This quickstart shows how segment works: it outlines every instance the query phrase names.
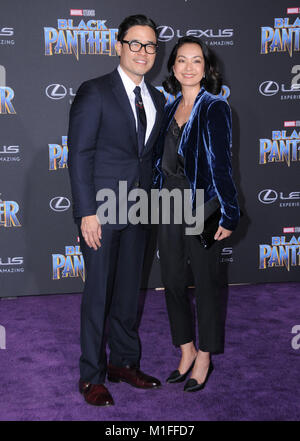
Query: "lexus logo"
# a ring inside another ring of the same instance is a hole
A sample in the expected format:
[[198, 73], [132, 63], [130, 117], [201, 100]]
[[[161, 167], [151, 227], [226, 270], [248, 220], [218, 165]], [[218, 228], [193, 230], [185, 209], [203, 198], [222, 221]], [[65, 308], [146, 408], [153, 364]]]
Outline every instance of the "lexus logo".
[[271, 189], [265, 189], [267, 190], [263, 190], [259, 193], [258, 198], [261, 203], [268, 204], [274, 203], [277, 200], [278, 196], [277, 192]]
[[68, 198], [60, 196], [61, 197], [56, 197], [51, 200], [49, 204], [51, 209], [54, 211], [58, 212], [62, 212], [68, 210], [71, 204]]
[[6, 258], [0, 258], [0, 266], [21, 265], [25, 262], [24, 261], [23, 257], [8, 257]]
[[63, 98], [67, 95], [67, 91], [66, 87], [60, 84], [50, 84], [46, 89], [46, 95], [51, 99], [58, 100]]
[[167, 26], [158, 26], [157, 29], [159, 33], [158, 40], [161, 41], [166, 42], [172, 40], [175, 34], [174, 30], [171, 27]]
[[275, 95], [279, 90], [279, 84], [273, 81], [266, 81], [260, 84], [262, 85], [259, 86], [259, 90], [262, 95], [266, 96], [270, 96]]
[[14, 34], [14, 28], [4, 27], [2, 28], [0, 28], [0, 36], [5, 36], [5, 37], [9, 36], [13, 36]]

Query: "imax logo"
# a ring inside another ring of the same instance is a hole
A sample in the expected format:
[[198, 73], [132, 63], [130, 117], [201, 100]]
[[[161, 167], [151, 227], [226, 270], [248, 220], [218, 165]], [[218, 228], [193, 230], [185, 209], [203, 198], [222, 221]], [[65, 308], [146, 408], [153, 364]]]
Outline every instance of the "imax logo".
[[59, 196], [61, 197], [56, 197], [52, 199], [51, 200], [49, 204], [51, 209], [54, 211], [58, 212], [62, 212], [67, 210], [69, 209], [71, 204], [69, 199], [65, 197]]

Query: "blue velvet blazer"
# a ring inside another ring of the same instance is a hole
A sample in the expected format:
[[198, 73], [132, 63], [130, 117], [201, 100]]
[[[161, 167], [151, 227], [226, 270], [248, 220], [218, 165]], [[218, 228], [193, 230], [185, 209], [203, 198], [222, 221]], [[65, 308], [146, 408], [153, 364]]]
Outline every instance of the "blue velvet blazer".
[[[192, 192], [192, 205], [194, 210], [196, 189], [204, 189], [204, 201], [206, 202], [217, 195], [220, 202], [222, 215], [220, 221], [220, 225], [229, 230], [234, 230], [237, 226], [239, 219], [239, 209], [236, 189], [232, 177], [231, 154], [231, 111], [227, 102], [224, 98], [208, 93], [203, 86], [196, 98], [190, 117], [183, 131], [178, 153], [184, 157], [184, 167]], [[154, 186], [161, 189], [165, 178], [161, 167], [165, 136], [182, 96], [180, 96], [172, 103], [165, 107], [165, 113], [159, 138], [156, 146], [154, 160]]]

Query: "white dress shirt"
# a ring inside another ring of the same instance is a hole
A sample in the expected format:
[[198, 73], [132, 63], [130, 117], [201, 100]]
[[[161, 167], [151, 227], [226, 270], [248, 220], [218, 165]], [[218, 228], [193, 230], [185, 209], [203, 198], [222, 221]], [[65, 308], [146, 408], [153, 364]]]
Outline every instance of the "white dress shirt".
[[[148, 140], [154, 125], [156, 117], [156, 109], [154, 105], [150, 94], [146, 85], [143, 76], [143, 78], [139, 86], [141, 89], [141, 94], [143, 102], [146, 115], [147, 125], [145, 139], [145, 145]], [[119, 65], [117, 69], [119, 73], [127, 94], [129, 99], [136, 123], [136, 130], [137, 128], [137, 116], [135, 102], [135, 95], [134, 90], [137, 85], [134, 83]]]

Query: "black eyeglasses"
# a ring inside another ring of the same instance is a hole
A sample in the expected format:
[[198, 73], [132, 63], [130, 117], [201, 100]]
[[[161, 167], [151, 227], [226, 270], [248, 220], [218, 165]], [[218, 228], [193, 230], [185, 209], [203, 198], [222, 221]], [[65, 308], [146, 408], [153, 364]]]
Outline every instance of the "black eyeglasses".
[[122, 40], [122, 43], [126, 43], [129, 45], [129, 49], [133, 52], [139, 52], [144, 46], [146, 53], [151, 54], [155, 54], [157, 51], [158, 44], [151, 43], [143, 44], [137, 41], [133, 40], [132, 41]]

